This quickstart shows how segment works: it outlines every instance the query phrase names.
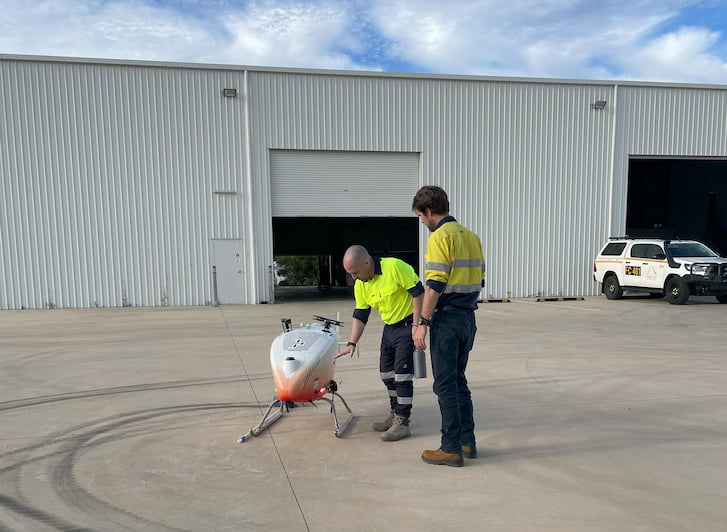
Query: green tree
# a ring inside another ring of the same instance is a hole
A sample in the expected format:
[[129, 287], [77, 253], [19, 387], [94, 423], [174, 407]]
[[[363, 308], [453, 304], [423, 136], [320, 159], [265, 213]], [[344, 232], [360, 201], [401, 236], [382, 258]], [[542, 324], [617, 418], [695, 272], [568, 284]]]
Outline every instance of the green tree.
[[318, 284], [318, 256], [276, 256], [274, 259], [278, 276], [282, 278], [280, 285], [297, 286], [314, 286]]

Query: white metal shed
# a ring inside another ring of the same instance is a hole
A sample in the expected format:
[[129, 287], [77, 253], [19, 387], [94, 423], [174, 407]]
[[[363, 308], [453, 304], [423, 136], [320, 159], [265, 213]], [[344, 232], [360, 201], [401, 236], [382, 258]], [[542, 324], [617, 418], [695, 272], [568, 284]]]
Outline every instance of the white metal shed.
[[[727, 159], [727, 87], [679, 84], [500, 78], [270, 68], [0, 55], [0, 309], [109, 306], [207, 305], [215, 301], [211, 267], [222, 260], [239, 288], [229, 302], [252, 304], [270, 300], [274, 240], [272, 220], [278, 216], [409, 216], [411, 198], [420, 184], [438, 184], [449, 192], [453, 215], [480, 235], [489, 267], [485, 297], [521, 297], [596, 294], [590, 261], [606, 236], [625, 232], [629, 165], [634, 158]], [[423, 250], [427, 235], [421, 227], [418, 246]]]

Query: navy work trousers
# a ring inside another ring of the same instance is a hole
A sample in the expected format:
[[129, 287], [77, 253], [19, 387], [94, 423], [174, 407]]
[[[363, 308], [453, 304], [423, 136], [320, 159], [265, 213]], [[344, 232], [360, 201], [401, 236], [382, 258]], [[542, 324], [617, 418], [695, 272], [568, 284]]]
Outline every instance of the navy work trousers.
[[414, 348], [411, 324], [400, 326], [385, 325], [383, 331], [380, 352], [380, 376], [388, 391], [391, 410], [396, 414], [409, 419], [413, 400], [413, 354]]
[[469, 355], [472, 348], [477, 328], [473, 311], [463, 310], [450, 310], [433, 313], [430, 330], [430, 345], [434, 383], [433, 390], [437, 396], [441, 415], [441, 449], [446, 452], [460, 454], [462, 445], [475, 445], [473, 407], [470, 392], [465, 374]]

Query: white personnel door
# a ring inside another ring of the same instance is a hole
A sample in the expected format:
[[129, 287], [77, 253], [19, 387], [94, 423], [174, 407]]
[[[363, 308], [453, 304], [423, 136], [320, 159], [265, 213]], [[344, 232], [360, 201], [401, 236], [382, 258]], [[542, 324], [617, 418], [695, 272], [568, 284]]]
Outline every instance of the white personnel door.
[[244, 262], [242, 254], [242, 240], [236, 239], [213, 239], [213, 258], [216, 269], [217, 302], [221, 304], [243, 304], [243, 282], [245, 277], [244, 266]]

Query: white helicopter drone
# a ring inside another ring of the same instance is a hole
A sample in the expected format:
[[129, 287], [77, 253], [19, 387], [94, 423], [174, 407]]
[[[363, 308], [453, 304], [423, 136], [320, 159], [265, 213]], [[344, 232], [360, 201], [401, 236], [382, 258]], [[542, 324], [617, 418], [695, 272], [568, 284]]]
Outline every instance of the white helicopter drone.
[[[334, 421], [334, 435], [340, 438], [350, 423], [355, 417], [345, 400], [338, 392], [338, 385], [333, 379], [340, 335], [338, 329], [344, 323], [340, 321], [315, 315], [314, 319], [322, 323], [303, 324], [296, 328], [292, 327], [290, 318], [282, 318], [283, 332], [275, 338], [271, 346], [270, 359], [277, 397], [270, 405], [259, 423], [238, 439], [238, 443], [244, 442], [253, 436], [257, 436], [292, 408], [302, 403], [312, 403], [319, 400], [329, 402]], [[334, 401], [339, 398], [348, 413], [348, 418], [340, 425]]]

